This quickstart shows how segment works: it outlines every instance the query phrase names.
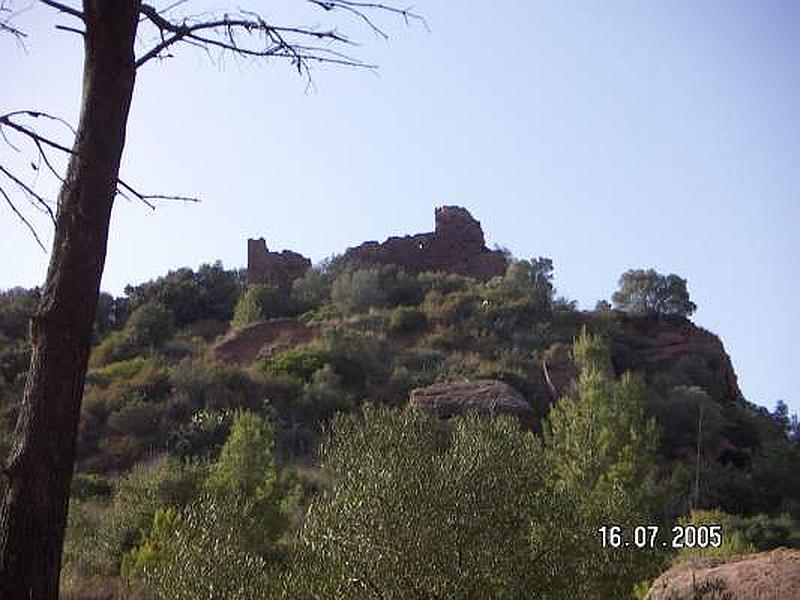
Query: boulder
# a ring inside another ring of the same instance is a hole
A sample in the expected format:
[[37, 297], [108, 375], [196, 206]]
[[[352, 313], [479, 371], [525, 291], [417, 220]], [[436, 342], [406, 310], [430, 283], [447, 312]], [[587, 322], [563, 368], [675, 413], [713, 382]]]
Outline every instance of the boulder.
[[455, 382], [438, 383], [422, 388], [412, 390], [409, 401], [411, 407], [429, 411], [442, 418], [446, 418], [471, 413], [490, 416], [499, 415], [512, 415], [518, 418], [524, 425], [529, 426], [533, 423], [534, 413], [530, 405], [519, 392], [504, 382], [485, 379], [479, 379]]
[[772, 598], [784, 600], [800, 600], [800, 551], [780, 548], [772, 551], [726, 558], [697, 559], [679, 563], [662, 574], [653, 584], [644, 600], [675, 600], [701, 597], [706, 598], [748, 600]]

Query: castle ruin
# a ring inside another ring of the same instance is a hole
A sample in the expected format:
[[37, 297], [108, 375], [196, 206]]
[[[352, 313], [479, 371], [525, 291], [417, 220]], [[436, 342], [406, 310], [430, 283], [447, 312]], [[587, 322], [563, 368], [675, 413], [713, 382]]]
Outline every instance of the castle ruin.
[[[443, 206], [435, 210], [435, 231], [399, 237], [391, 237], [382, 243], [369, 241], [348, 249], [341, 258], [342, 262], [362, 266], [377, 266], [393, 264], [412, 274], [428, 271], [440, 271], [468, 276], [484, 281], [504, 274], [508, 265], [508, 259], [502, 251], [487, 249], [480, 223], [464, 208], [456, 206]], [[248, 239], [248, 279], [249, 283], [268, 282], [281, 286], [290, 286], [293, 280], [303, 276], [312, 262], [300, 254], [286, 250], [280, 253], [268, 251], [265, 241], [261, 239]]]

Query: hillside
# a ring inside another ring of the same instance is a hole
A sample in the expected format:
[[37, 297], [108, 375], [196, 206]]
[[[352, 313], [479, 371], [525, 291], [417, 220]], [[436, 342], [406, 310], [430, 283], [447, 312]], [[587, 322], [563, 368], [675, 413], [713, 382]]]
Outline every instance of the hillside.
[[[78, 597], [119, 593], [177, 597], [164, 586], [174, 575], [166, 533], [210, 516], [242, 537], [230, 550], [235, 568], [266, 573], [319, 546], [314, 531], [334, 528], [305, 515], [322, 515], [354, 485], [353, 501], [392, 531], [398, 563], [379, 567], [381, 573], [404, 567], [431, 598], [438, 586], [464, 585], [462, 568], [440, 581], [413, 562], [393, 519], [406, 507], [413, 522], [429, 513], [412, 509], [435, 481], [444, 486], [430, 496], [430, 524], [455, 517], [434, 499], [453, 496], [452, 511], [464, 497], [487, 509], [502, 491], [505, 514], [488, 512], [485, 527], [461, 525], [469, 548], [495, 547], [481, 536], [509, 518], [553, 543], [555, 564], [572, 566], [537, 574], [537, 585], [553, 576], [551, 598], [577, 593], [566, 581], [583, 577], [589, 586], [601, 586], [591, 573], [604, 568], [606, 591], [653, 579], [676, 552], [621, 553], [619, 565], [600, 550], [573, 564], [563, 557], [583, 555], [563, 549], [561, 533], [541, 527], [572, 513], [585, 545], [596, 542], [596, 526], [612, 518], [634, 524], [654, 519], [665, 526], [713, 510], [737, 519], [726, 533], [738, 552], [795, 544], [800, 507], [800, 457], [788, 416], [747, 403], [722, 341], [677, 310], [638, 310], [619, 298], [583, 312], [554, 291], [550, 259], [519, 260], [485, 247], [480, 224], [462, 209], [447, 207], [437, 212], [436, 232], [364, 244], [318, 267], [297, 269], [306, 259], [292, 252], [272, 253], [250, 244], [250, 273], [227, 270], [218, 264], [174, 271], [156, 280], [127, 288], [122, 299], [103, 294], [95, 325], [96, 337], [83, 404], [63, 586]], [[3, 411], [2, 451], [7, 450], [28, 361], [27, 322], [35, 306], [37, 291], [16, 289], [0, 295], [0, 399]], [[517, 575], [518, 563], [498, 564], [471, 584], [475, 598], [498, 584], [506, 591], [533, 585]], [[224, 488], [250, 497], [248, 508], [232, 514], [210, 513], [203, 496]], [[347, 579], [346, 561], [328, 551], [306, 583]], [[407, 581], [380, 581], [388, 597], [407, 597]], [[521, 499], [552, 488], [535, 513]], [[338, 531], [355, 544], [364, 542], [364, 531]], [[259, 465], [255, 484], [239, 481], [253, 464]], [[479, 492], [469, 481], [496, 481]], [[371, 476], [385, 487], [360, 488]], [[496, 421], [470, 419], [472, 413], [497, 416]], [[413, 267], [413, 252], [419, 252], [423, 267]], [[336, 597], [365, 597], [355, 589]], [[429, 544], [444, 544], [446, 539], [434, 534]], [[435, 546], [445, 557], [454, 546]], [[340, 418], [344, 414], [362, 415], [362, 421]], [[252, 531], [270, 532], [254, 542]], [[482, 554], [476, 565], [495, 561]], [[583, 469], [584, 476], [559, 480]]]

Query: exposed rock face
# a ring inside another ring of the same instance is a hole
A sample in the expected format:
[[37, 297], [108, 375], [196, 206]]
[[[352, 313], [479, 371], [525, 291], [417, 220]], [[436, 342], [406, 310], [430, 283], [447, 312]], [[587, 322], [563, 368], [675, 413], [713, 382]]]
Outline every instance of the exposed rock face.
[[251, 362], [260, 355], [275, 350], [305, 343], [311, 340], [316, 334], [315, 330], [295, 319], [273, 319], [273, 320], [251, 324], [238, 330], [233, 330], [216, 343], [213, 349], [214, 356], [218, 360], [243, 364]]
[[442, 418], [473, 413], [490, 416], [497, 415], [512, 415], [518, 418], [524, 425], [529, 426], [533, 423], [534, 414], [532, 408], [521, 394], [509, 385], [499, 381], [479, 379], [469, 381], [442, 383], [412, 390], [409, 401], [410, 406], [432, 412]]
[[486, 246], [481, 225], [466, 209], [454, 206], [445, 206], [435, 210], [435, 231], [402, 237], [392, 237], [381, 243], [371, 241], [347, 250], [343, 257], [343, 261], [364, 265], [378, 265], [395, 264], [411, 274], [426, 271], [446, 271], [485, 280], [505, 273], [508, 261], [502, 252], [489, 250]]
[[578, 372], [577, 366], [573, 360], [571, 354], [571, 350], [568, 345], [561, 343], [556, 343], [547, 352], [542, 362], [542, 369], [544, 377], [551, 394], [551, 399], [556, 399], [564, 396], [573, 381], [577, 378]]
[[690, 321], [682, 318], [658, 319], [643, 317], [623, 316], [621, 331], [612, 336], [612, 359], [617, 372], [631, 371], [649, 374], [670, 370], [680, 372], [689, 384], [703, 387], [716, 401], [729, 402], [744, 400], [732, 364], [719, 338], [712, 333], [697, 326]]
[[[644, 374], [648, 378], [670, 371], [678, 373], [685, 384], [699, 386], [718, 402], [735, 402], [743, 399], [731, 361], [719, 337], [683, 318], [658, 318], [643, 316], [635, 316], [617, 312], [614, 316], [614, 325], [611, 329], [610, 336], [612, 361], [615, 373], [619, 375], [627, 371]], [[541, 367], [551, 395], [550, 401], [564, 396], [577, 376], [578, 370], [571, 356], [571, 348], [562, 342], [552, 346], [545, 355]], [[598, 314], [591, 312], [577, 314], [578, 325], [586, 325], [591, 330], [597, 326]]]
[[772, 551], [723, 559], [704, 559], [678, 564], [664, 573], [655, 581], [645, 600], [666, 600], [680, 598], [690, 599], [696, 597], [694, 590], [717, 588], [717, 593], [707, 593], [704, 598], [729, 598], [739, 600], [759, 600], [769, 598], [791, 600], [800, 598], [800, 551], [781, 548]]
[[304, 276], [306, 272], [311, 266], [311, 261], [300, 254], [287, 250], [280, 252], [269, 252], [264, 238], [248, 239], [248, 283], [263, 283], [268, 282], [283, 288], [289, 288], [293, 280]]

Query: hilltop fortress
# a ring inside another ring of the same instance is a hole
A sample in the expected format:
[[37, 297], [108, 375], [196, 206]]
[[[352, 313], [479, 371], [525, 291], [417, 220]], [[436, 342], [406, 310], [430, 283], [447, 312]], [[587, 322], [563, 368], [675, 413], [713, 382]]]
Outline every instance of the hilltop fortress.
[[[441, 271], [468, 276], [484, 281], [505, 273], [508, 260], [503, 252], [487, 249], [481, 224], [466, 209], [456, 206], [444, 206], [435, 210], [435, 231], [390, 238], [383, 242], [369, 241], [347, 249], [342, 258], [344, 262], [362, 266], [397, 265], [409, 273], [417, 273], [425, 271]], [[265, 239], [248, 239], [248, 281], [252, 283], [267, 281], [283, 286], [302, 276], [311, 265], [310, 259], [291, 251], [269, 252]]]

